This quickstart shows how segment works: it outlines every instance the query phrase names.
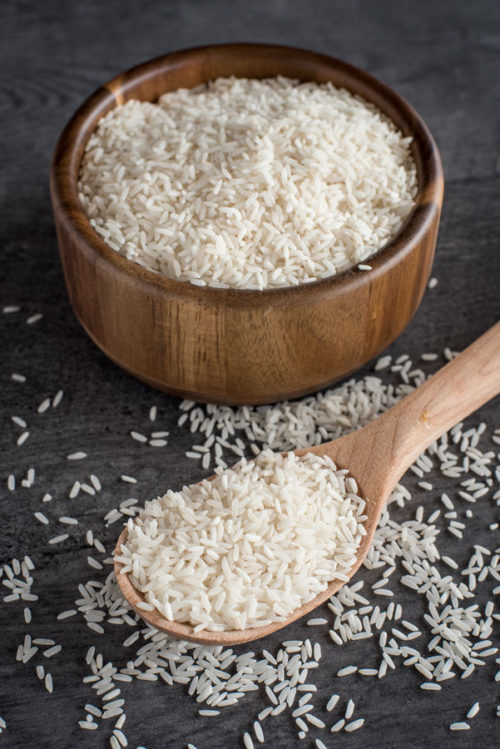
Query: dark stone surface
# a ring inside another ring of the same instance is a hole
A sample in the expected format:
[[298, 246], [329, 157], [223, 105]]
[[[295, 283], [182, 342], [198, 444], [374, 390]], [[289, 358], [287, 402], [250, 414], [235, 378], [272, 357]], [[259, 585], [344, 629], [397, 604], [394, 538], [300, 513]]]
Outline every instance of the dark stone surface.
[[[57, 135], [78, 104], [100, 83], [133, 64], [177, 48], [222, 41], [263, 41], [295, 44], [335, 55], [366, 69], [405, 95], [427, 121], [442, 151], [447, 187], [434, 274], [441, 283], [428, 294], [410, 326], [389, 351], [417, 356], [424, 351], [464, 347], [499, 318], [499, 237], [500, 5], [492, 0], [469, 3], [392, 0], [384, 2], [324, 0], [232, 0], [170, 0], [69, 2], [6, 0], [0, 6], [1, 109], [0, 154], [0, 189], [1, 305], [20, 304], [21, 313], [0, 316], [2, 394], [0, 496], [4, 520], [1, 542], [1, 561], [31, 553], [36, 563], [34, 591], [39, 595], [30, 626], [24, 623], [21, 604], [3, 604], [0, 611], [0, 713], [9, 723], [0, 744], [10, 748], [108, 747], [111, 725], [93, 733], [81, 731], [77, 723], [93, 693], [81, 680], [88, 673], [83, 659], [88, 645], [96, 643], [105, 657], [124, 664], [123, 631], [92, 634], [80, 617], [58, 623], [56, 613], [74, 606], [77, 584], [95, 576], [86, 563], [85, 529], [92, 528], [111, 550], [119, 525], [104, 529], [103, 516], [118, 500], [134, 494], [144, 499], [166, 484], [177, 487], [185, 480], [198, 480], [202, 472], [183, 456], [191, 437], [176, 425], [178, 400], [151, 390], [120, 371], [96, 349], [75, 320], [67, 299], [58, 258], [48, 193], [48, 166]], [[441, 693], [422, 693], [415, 672], [401, 668], [379, 682], [360, 677], [336, 680], [333, 675], [344, 664], [376, 661], [376, 642], [363, 641], [344, 649], [332, 648], [323, 627], [315, 635], [324, 645], [324, 657], [315, 677], [320, 707], [334, 690], [358, 703], [356, 714], [366, 719], [364, 730], [352, 735], [313, 731], [300, 743], [292, 720], [284, 715], [265, 723], [266, 745], [275, 749], [296, 746], [312, 747], [317, 735], [330, 747], [493, 747], [497, 744], [493, 658], [468, 679], [446, 682]], [[143, 745], [150, 749], [185, 746], [189, 740], [201, 749], [236, 747], [264, 702], [256, 693], [214, 719], [202, 718], [185, 688], [136, 681], [123, 687], [128, 716], [125, 728], [131, 746]], [[498, 541], [486, 526], [495, 519], [492, 506], [478, 505], [462, 545], [444, 537], [441, 548], [465, 559], [475, 541], [492, 548]], [[15, 650], [28, 631], [35, 637], [51, 637], [64, 646], [61, 654], [49, 662], [38, 654], [27, 666], [15, 664]], [[158, 428], [171, 429], [170, 447], [161, 450], [145, 449], [126, 436], [131, 428], [148, 429], [147, 412], [153, 403], [159, 406]], [[96, 497], [66, 498], [74, 480], [93, 471], [100, 476], [105, 489]], [[466, 734], [449, 734], [448, 723], [460, 719], [477, 698], [482, 710]], [[34, 487], [7, 492], [6, 476], [13, 471], [20, 480], [31, 465], [38, 471]], [[41, 662], [53, 670], [55, 689], [49, 696], [34, 674], [34, 664]], [[37, 404], [62, 387], [66, 393], [60, 408], [37, 415]], [[23, 447], [15, 446], [19, 430], [9, 420], [14, 413], [27, 419], [32, 434]], [[498, 422], [498, 400], [481, 410], [474, 421]], [[64, 456], [78, 448], [90, 454], [84, 463], [68, 463]], [[308, 636], [312, 631], [300, 622], [289, 629], [287, 638]], [[81, 524], [67, 529], [56, 520], [61, 515], [78, 515]], [[70, 538], [62, 545], [48, 546], [48, 538], [68, 530]], [[117, 480], [124, 471], [141, 478], [136, 488]], [[46, 528], [32, 518], [36, 510], [44, 510], [52, 521]], [[414, 596], [402, 594], [399, 599], [417, 616]], [[38, 310], [45, 316], [38, 324], [26, 326], [25, 319]], [[11, 372], [26, 374], [26, 384], [12, 382]], [[265, 644], [272, 651], [283, 638], [278, 633]], [[53, 503], [41, 505], [45, 490], [54, 493]], [[428, 494], [421, 501], [437, 506]]]

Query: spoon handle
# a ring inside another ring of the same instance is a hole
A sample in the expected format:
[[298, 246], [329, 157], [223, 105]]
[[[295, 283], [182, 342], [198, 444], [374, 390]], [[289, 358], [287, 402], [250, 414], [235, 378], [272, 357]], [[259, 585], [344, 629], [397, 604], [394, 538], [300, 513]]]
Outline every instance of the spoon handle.
[[407, 397], [373, 423], [379, 439], [384, 441], [386, 462], [385, 469], [389, 468], [388, 483], [394, 485], [407, 469], [426, 448], [453, 426], [476, 410], [500, 392], [500, 321]]
[[386, 412], [363, 428], [336, 441], [318, 447], [314, 450], [327, 453], [341, 466], [348, 468], [356, 478], [367, 501], [382, 506], [403, 474], [423, 451], [449, 429], [500, 392], [500, 321], [428, 380]]

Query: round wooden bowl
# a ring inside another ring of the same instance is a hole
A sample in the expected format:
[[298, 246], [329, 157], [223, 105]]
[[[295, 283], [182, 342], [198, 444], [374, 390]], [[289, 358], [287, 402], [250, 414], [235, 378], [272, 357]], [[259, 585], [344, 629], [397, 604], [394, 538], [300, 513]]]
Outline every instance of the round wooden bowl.
[[[429, 277], [436, 242], [443, 192], [443, 174], [438, 150], [423, 120], [398, 94], [368, 74], [344, 62], [313, 52], [282, 46], [251, 44], [229, 44], [192, 49], [163, 56], [120, 74], [89, 97], [70, 120], [57, 143], [51, 170], [51, 193], [59, 246], [67, 288], [75, 313], [90, 337], [113, 361], [148, 384], [168, 392], [201, 401], [235, 404], [258, 404], [296, 397], [323, 387], [353, 371], [380, 352], [400, 334], [418, 307]], [[161, 276], [117, 254], [94, 232], [79, 202], [77, 183], [83, 149], [100, 118], [113, 108], [129, 100], [155, 101], [163, 93], [182, 87], [193, 87], [213, 79], [229, 76], [261, 78], [281, 75], [302, 80], [334, 83], [376, 104], [405, 134], [413, 137], [412, 152], [417, 165], [419, 189], [415, 208], [399, 234], [368, 261], [372, 271], [351, 270], [329, 278], [295, 287], [260, 291], [201, 287]]]

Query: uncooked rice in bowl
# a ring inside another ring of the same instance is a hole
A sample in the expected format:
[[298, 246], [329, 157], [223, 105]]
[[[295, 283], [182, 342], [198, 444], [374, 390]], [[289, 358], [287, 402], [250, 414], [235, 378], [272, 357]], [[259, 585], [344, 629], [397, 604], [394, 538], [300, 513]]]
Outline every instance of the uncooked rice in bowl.
[[417, 173], [410, 151], [411, 142], [377, 107], [343, 89], [336, 89], [331, 83], [319, 84], [278, 77], [263, 80], [223, 78], [193, 89], [182, 89], [162, 95], [156, 104], [132, 100], [111, 110], [99, 123], [89, 141], [82, 161], [79, 184], [80, 200], [96, 232], [113, 249], [136, 263], [165, 276], [199, 285], [259, 289], [293, 286], [341, 273], [369, 258], [397, 234], [413, 210], [417, 188]]

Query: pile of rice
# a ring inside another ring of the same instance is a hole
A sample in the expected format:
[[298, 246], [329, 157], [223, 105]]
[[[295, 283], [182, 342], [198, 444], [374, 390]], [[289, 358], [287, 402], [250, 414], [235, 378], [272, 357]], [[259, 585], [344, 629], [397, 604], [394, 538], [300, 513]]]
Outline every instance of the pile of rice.
[[107, 113], [88, 142], [82, 162], [79, 187], [81, 201], [93, 227], [109, 246], [126, 257], [162, 275], [200, 285], [254, 289], [291, 286], [338, 274], [370, 257], [398, 232], [413, 209], [417, 186], [416, 168], [410, 153], [411, 138], [405, 137], [377, 107], [345, 90], [336, 89], [332, 84], [303, 83], [282, 77], [261, 80], [222, 78], [204, 86], [167, 93], [154, 104], [133, 100]]
[[[202, 736], [205, 747], [227, 728], [224, 711], [229, 708], [245, 749], [271, 743], [281, 730], [320, 749], [333, 731], [345, 746], [352, 732], [365, 729], [367, 738], [352, 741], [369, 746], [377, 726], [363, 715], [376, 696], [407, 690], [417, 720], [423, 720], [431, 733], [470, 731], [472, 745], [481, 745], [481, 737], [493, 735], [493, 716], [500, 714], [493, 687], [500, 679], [498, 646], [494, 638], [500, 617], [495, 600], [500, 593], [500, 549], [498, 541], [500, 494], [499, 429], [493, 409], [483, 410], [484, 421], [471, 417], [437, 440], [415, 462], [384, 508], [359, 578], [346, 584], [306, 621], [297, 622], [282, 634], [245, 648], [210, 647], [176, 639], [145, 624], [122, 597], [109, 553], [116, 540], [118, 523], [139, 513], [139, 498], [149, 492], [157, 477], [159, 448], [193, 477], [264, 449], [283, 451], [334, 439], [364, 425], [402, 399], [455, 354], [447, 347], [443, 354], [424, 352], [419, 360], [406, 354], [382, 356], [372, 373], [343, 382], [328, 391], [288, 403], [238, 408], [181, 402], [177, 413], [151, 389], [143, 400], [123, 400], [122, 408], [88, 396], [88, 388], [76, 388], [70, 371], [44, 367], [43, 357], [24, 360], [5, 382], [7, 401], [19, 406], [2, 423], [15, 451], [6, 451], [4, 496], [24, 518], [27, 532], [18, 542], [19, 555], [0, 564], [3, 607], [8, 607], [13, 676], [35, 696], [37, 683], [50, 701], [66, 706], [57, 730], [72, 733], [79, 703], [81, 731], [95, 732], [93, 746], [108, 740], [112, 749], [148, 743], [147, 724], [132, 721], [147, 700], [175, 698], [177, 706], [193, 698], [191, 742]], [[38, 323], [51, 327], [50, 318], [32, 307], [5, 305], [0, 320], [33, 351]], [[0, 719], [0, 729], [16, 739], [18, 726], [13, 701]], [[75, 432], [74, 408], [86, 409], [95, 427], [90, 435], [86, 419]], [[42, 441], [56, 444], [54, 452], [38, 453]], [[54, 593], [61, 580], [61, 564], [65, 571], [63, 596]], [[105, 460], [103, 449], [112, 450], [113, 460]], [[184, 449], [192, 465], [181, 465]]]
[[215, 477], [148, 502], [137, 519], [128, 521], [128, 538], [117, 557], [124, 565], [123, 572], [129, 574], [132, 584], [145, 595], [146, 602], [139, 605], [146, 610], [156, 609], [171, 621], [187, 622], [199, 630], [246, 629], [286, 619], [293, 611], [325, 589], [331, 580], [347, 581], [364, 532], [364, 500], [357, 496], [357, 482], [343, 470], [338, 470], [330, 458], [309, 454], [299, 457], [292, 453], [282, 455], [266, 450], [253, 461], [243, 460], [232, 469], [218, 470]]

